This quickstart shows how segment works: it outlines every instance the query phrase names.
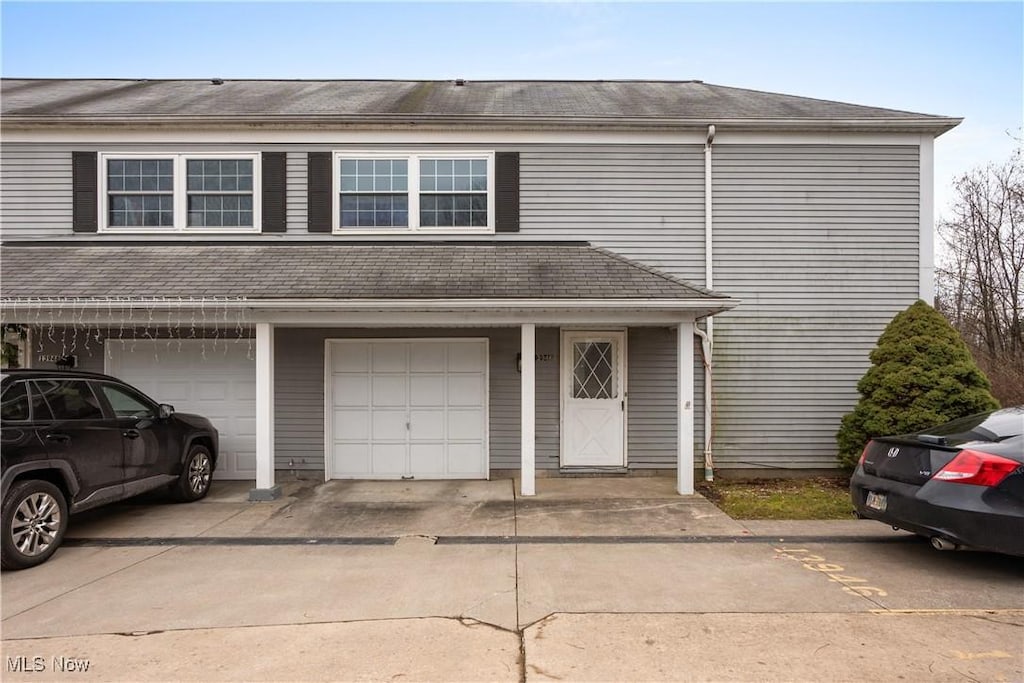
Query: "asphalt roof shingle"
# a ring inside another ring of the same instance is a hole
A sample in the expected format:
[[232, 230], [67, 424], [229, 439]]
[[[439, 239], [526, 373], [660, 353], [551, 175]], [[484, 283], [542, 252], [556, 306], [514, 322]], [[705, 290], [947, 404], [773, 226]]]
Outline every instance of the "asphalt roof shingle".
[[726, 300], [722, 296], [599, 248], [579, 244], [529, 244], [269, 245], [138, 244], [44, 245], [21, 243], [0, 247], [0, 264], [3, 274], [0, 299], [131, 297], [135, 298], [244, 297], [254, 300], [310, 299], [365, 300], [425, 299], [430, 300], [532, 299], [549, 300]]
[[428, 120], [432, 117], [592, 119], [746, 120], [864, 120], [919, 121], [934, 119], [937, 126], [951, 119], [910, 112], [716, 85], [695, 81], [467, 81], [461, 86], [452, 81], [357, 80], [224, 80], [219, 83], [207, 80], [43, 79], [3, 79], [0, 83], [0, 111], [4, 116], [134, 117], [223, 117], [227, 116], [356, 118], [385, 117]]

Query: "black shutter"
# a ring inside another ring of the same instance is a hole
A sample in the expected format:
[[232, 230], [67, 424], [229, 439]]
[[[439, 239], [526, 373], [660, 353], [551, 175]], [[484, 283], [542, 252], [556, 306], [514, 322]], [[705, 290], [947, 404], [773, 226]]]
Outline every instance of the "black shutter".
[[495, 202], [496, 232], [519, 232], [520, 227], [519, 212], [520, 202], [519, 179], [519, 152], [498, 152], [495, 156]]
[[269, 233], [281, 233], [286, 231], [286, 152], [262, 152], [262, 232]]
[[332, 232], [332, 156], [330, 152], [310, 152], [308, 156], [307, 207], [308, 232], [327, 233]]
[[73, 215], [72, 226], [74, 232], [97, 232], [98, 226], [98, 197], [97, 152], [72, 152], [72, 163]]

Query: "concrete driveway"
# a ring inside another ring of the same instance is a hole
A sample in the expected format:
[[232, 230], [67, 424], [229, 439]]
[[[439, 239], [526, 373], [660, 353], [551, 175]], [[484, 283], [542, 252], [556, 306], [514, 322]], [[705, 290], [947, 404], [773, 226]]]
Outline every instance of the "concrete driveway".
[[1024, 674], [1024, 562], [984, 553], [940, 553], [916, 538], [868, 521], [771, 523], [733, 521], [700, 496], [678, 497], [667, 478], [540, 479], [536, 498], [517, 498], [514, 481], [289, 483], [281, 501], [246, 503], [247, 485], [220, 484], [207, 500], [186, 506], [139, 500], [74, 517], [65, 545], [50, 562], [32, 570], [2, 574], [3, 680], [885, 680], [1022, 680]]

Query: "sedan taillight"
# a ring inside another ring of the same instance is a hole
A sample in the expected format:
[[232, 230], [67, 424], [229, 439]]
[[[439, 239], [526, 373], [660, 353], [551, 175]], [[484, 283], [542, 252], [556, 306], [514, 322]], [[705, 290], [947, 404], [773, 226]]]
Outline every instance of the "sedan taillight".
[[857, 465], [863, 466], [864, 461], [868, 451], [871, 446], [872, 442], [873, 441], [869, 441], [862, 452]]
[[1015, 470], [1022, 467], [1021, 463], [995, 455], [965, 449], [960, 451], [957, 456], [936, 473], [933, 478], [945, 481], [983, 486], [996, 486]]

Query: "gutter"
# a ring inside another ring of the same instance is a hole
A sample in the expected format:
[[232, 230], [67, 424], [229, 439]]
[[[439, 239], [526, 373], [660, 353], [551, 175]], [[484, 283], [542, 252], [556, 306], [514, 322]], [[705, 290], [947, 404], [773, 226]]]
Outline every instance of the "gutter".
[[[709, 317], [705, 319], [706, 332], [695, 327], [695, 333], [701, 340], [704, 375], [704, 480], [711, 483], [714, 479], [714, 468], [712, 447], [714, 434], [713, 411], [713, 389], [712, 364], [713, 342], [713, 318]], [[713, 212], [712, 145], [715, 137], [716, 127], [712, 124], [708, 126], [706, 142], [704, 148], [705, 174], [705, 288], [713, 291]]]

